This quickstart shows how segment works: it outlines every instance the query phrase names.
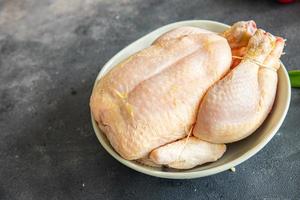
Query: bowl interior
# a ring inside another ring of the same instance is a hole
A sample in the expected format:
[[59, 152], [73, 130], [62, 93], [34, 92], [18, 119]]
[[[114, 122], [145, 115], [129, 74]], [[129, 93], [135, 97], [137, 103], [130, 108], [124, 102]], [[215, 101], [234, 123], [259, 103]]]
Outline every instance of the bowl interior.
[[[286, 69], [282, 63], [278, 71], [278, 76], [279, 78], [277, 92], [275, 102], [272, 110], [268, 117], [264, 122], [261, 127], [248, 137], [246, 139], [227, 145], [227, 150], [221, 159], [215, 162], [203, 165], [187, 170], [176, 170], [168, 168], [156, 168], [143, 165], [133, 161], [128, 161], [119, 156], [114, 150], [105, 136], [98, 127], [92, 116], [93, 127], [98, 138], [103, 147], [116, 159], [127, 166], [140, 172], [154, 176], [166, 178], [173, 178], [180, 179], [201, 177], [211, 175], [231, 168], [237, 165], [251, 157], [266, 145], [273, 136], [274, 136], [281, 125], [286, 115], [289, 106], [290, 98], [290, 84]], [[216, 22], [203, 20], [193, 20], [188, 21], [178, 22], [164, 26], [150, 33], [134, 42], [119, 52], [104, 65], [97, 78], [95, 83], [112, 68], [121, 61], [134, 53], [151, 45], [152, 42], [159, 36], [165, 32], [174, 28], [182, 26], [193, 26], [198, 27], [216, 32], [222, 32], [230, 26]]]

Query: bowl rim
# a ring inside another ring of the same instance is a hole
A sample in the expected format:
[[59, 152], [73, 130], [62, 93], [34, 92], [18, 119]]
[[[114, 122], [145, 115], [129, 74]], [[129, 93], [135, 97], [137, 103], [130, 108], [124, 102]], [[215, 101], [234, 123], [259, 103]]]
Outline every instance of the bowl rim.
[[[225, 164], [218, 166], [198, 171], [187, 171], [175, 172], [157, 171], [148, 169], [144, 166], [137, 164], [136, 162], [127, 160], [121, 157], [106, 141], [107, 141], [106, 137], [99, 128], [91, 112], [90, 111], [92, 124], [95, 133], [99, 141], [103, 147], [110, 155], [123, 164], [128, 167], [137, 171], [148, 175], [162, 178], [175, 179], [187, 179], [198, 178], [208, 176], [222, 172], [232, 168], [240, 164], [253, 156], [261, 150], [273, 137], [279, 129], [283, 122], [285, 118], [289, 108], [291, 95], [291, 88], [288, 76], [288, 72], [282, 62], [280, 66], [283, 70], [287, 85], [287, 100], [285, 103], [283, 112], [275, 126], [273, 126], [268, 135], [262, 139], [259, 143], [242, 155], [231, 161]], [[208, 20], [186, 20], [165, 25], [154, 30], [135, 41], [131, 43], [125, 47], [116, 54], [103, 66], [98, 74], [93, 86], [93, 90], [96, 85], [97, 81], [106, 73], [107, 69], [111, 64], [115, 57], [123, 53], [124, 50], [129, 46], [139, 42], [152, 33], [161, 29], [167, 29], [174, 26], [181, 25], [193, 24], [197, 24], [201, 23], [209, 25], [214, 25], [226, 27], [230, 27], [229, 25], [222, 23], [214, 21]]]

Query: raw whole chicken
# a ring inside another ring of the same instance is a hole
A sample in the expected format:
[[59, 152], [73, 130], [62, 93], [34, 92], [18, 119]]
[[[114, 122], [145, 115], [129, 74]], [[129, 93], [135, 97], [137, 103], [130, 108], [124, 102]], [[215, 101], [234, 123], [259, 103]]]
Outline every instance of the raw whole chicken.
[[[271, 83], [267, 83], [262, 70], [271, 70], [266, 68], [260, 68], [257, 63], [264, 62], [262, 66], [271, 66], [275, 69], [278, 64], [279, 58], [275, 52], [282, 52], [273, 49], [272, 53], [261, 50], [267, 57], [258, 56], [261, 60], [249, 56], [253, 50], [257, 48], [256, 44], [260, 44], [259, 47], [267, 46], [266, 41], [253, 35], [257, 28], [253, 21], [235, 23], [230, 29], [219, 35], [212, 32], [193, 27], [181, 27], [166, 33], [160, 37], [149, 47], [131, 56], [116, 66], [96, 83], [90, 101], [90, 105], [93, 116], [101, 130], [105, 133], [113, 148], [124, 158], [130, 160], [136, 160], [151, 165], [167, 165], [174, 168], [185, 169], [208, 162], [214, 161], [222, 156], [226, 149], [225, 144], [212, 144], [216, 143], [227, 143], [215, 139], [220, 133], [206, 132], [207, 128], [214, 132], [213, 118], [210, 122], [205, 116], [207, 111], [201, 113], [201, 107], [208, 105], [207, 109], [211, 108], [206, 94], [206, 104], [202, 103], [199, 110], [199, 105], [202, 98], [207, 91], [214, 84], [224, 76], [232, 66], [234, 72], [247, 62], [246, 57], [252, 59], [250, 65], [255, 61], [259, 69], [261, 85], [270, 88], [274, 88]], [[262, 92], [264, 97], [271, 96], [274, 89]], [[262, 100], [262, 104], [269, 105], [267, 100]], [[264, 121], [263, 116], [256, 121]], [[242, 56], [245, 57], [239, 65]], [[260, 95], [256, 91], [253, 95]], [[232, 60], [232, 55], [237, 59]], [[220, 106], [226, 102], [220, 102]], [[208, 120], [211, 124], [206, 124]], [[272, 105], [267, 108], [271, 109]]]

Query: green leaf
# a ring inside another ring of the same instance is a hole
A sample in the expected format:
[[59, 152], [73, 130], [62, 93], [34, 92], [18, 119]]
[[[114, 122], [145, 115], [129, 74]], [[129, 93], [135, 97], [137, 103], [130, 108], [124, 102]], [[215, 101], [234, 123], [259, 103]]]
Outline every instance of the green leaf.
[[300, 70], [292, 70], [288, 72], [290, 78], [291, 86], [294, 87], [300, 88]]

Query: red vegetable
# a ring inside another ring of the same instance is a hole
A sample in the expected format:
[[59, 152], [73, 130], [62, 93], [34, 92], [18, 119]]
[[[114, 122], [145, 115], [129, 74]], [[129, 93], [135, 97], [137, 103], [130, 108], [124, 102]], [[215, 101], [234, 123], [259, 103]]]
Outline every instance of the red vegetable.
[[296, 0], [277, 0], [277, 2], [284, 4], [292, 3]]

